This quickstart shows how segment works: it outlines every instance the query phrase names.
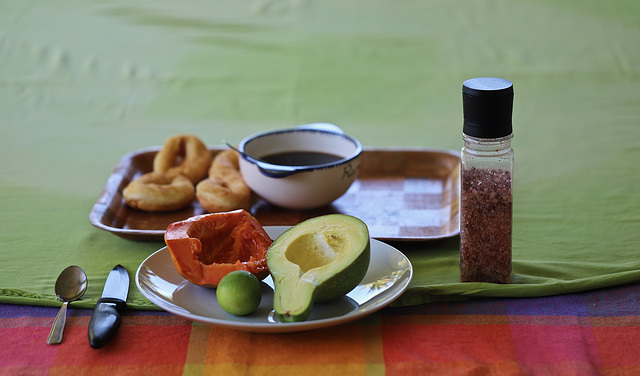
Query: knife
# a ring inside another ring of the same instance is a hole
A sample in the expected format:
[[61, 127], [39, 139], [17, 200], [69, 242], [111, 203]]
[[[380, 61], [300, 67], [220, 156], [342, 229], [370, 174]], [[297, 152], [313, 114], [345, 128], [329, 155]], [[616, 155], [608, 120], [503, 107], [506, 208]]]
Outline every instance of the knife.
[[127, 271], [122, 265], [117, 265], [109, 272], [101, 298], [98, 301], [95, 309], [92, 315], [88, 328], [88, 336], [91, 347], [97, 349], [103, 347], [114, 335], [117, 331], [121, 323], [120, 312], [126, 308], [126, 303], [129, 287], [129, 276]]

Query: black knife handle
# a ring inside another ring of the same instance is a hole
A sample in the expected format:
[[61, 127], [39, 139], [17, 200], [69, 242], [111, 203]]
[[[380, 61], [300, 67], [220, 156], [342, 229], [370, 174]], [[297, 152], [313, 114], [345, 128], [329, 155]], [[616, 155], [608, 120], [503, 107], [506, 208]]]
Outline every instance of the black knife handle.
[[121, 323], [121, 319], [120, 312], [126, 308], [126, 302], [119, 299], [107, 298], [100, 298], [98, 301], [88, 327], [88, 336], [91, 347], [97, 349], [103, 347], [114, 335], [117, 331]]

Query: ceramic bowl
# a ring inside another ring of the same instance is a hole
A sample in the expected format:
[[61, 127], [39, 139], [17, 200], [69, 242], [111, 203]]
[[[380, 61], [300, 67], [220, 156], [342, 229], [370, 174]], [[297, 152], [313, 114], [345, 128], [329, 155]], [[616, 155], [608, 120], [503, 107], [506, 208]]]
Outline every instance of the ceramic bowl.
[[[240, 142], [238, 149], [242, 154], [239, 165], [242, 176], [249, 187], [267, 202], [288, 209], [308, 209], [326, 206], [344, 194], [354, 182], [359, 168], [362, 146], [358, 140], [345, 134], [341, 129], [334, 125], [325, 123], [318, 123], [292, 128], [265, 132], [249, 136]], [[287, 161], [273, 159], [278, 155], [286, 155]], [[309, 153], [313, 153], [308, 161], [301, 160]], [[328, 154], [327, 159], [314, 153]]]

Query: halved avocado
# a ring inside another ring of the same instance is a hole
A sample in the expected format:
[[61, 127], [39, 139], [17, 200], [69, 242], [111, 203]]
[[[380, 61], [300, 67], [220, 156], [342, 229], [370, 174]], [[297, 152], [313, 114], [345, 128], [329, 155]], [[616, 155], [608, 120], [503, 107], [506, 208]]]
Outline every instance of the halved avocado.
[[310, 219], [300, 223], [286, 231], [273, 242], [267, 253], [267, 264], [274, 282], [275, 291], [274, 298], [274, 309], [280, 321], [305, 321], [308, 317], [314, 302], [322, 302], [336, 299], [346, 294], [357, 286], [363, 279], [368, 269], [370, 260], [370, 239], [367, 225], [358, 218], [340, 214], [331, 214]]

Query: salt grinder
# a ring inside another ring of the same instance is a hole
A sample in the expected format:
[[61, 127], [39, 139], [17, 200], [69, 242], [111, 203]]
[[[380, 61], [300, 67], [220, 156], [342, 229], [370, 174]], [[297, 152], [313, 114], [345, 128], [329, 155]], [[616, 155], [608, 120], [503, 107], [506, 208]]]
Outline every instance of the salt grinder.
[[513, 150], [511, 146], [512, 134], [513, 85], [510, 81], [499, 78], [484, 77], [470, 79], [464, 82], [462, 90], [464, 122], [463, 126], [461, 158], [460, 241], [460, 270], [462, 282], [471, 282], [510, 283], [512, 254], [512, 202]]

